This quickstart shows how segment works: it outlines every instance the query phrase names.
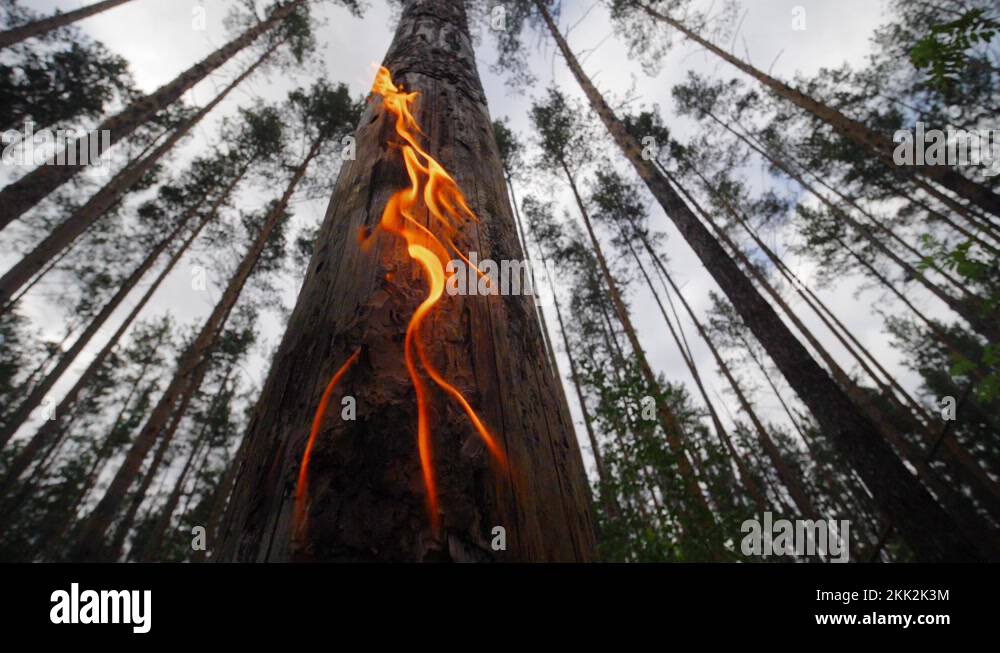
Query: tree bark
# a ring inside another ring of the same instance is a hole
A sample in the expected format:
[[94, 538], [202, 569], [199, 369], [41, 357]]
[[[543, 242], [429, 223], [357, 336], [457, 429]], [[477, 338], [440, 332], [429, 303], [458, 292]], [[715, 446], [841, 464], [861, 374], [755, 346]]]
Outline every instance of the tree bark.
[[974, 546], [962, 535], [952, 518], [906, 468], [882, 437], [877, 427], [859, 409], [794, 336], [722, 247], [650, 161], [643, 158], [641, 145], [632, 137], [582, 69], [542, 1], [536, 0], [536, 5], [578, 83], [619, 147], [749, 327], [832, 440], [857, 469], [884, 511], [897, 516], [899, 531], [920, 560], [977, 560], [979, 556]]
[[[357, 158], [342, 168], [299, 299], [247, 433], [248, 445], [222, 529], [222, 560], [585, 561], [593, 556], [594, 539], [588, 487], [570, 416], [549, 366], [531, 297], [446, 295], [422, 323], [428, 355], [443, 377], [462, 391], [503, 450], [506, 464], [494, 463], [464, 414], [441, 392], [431, 395], [432, 447], [437, 474], [438, 514], [429, 516], [416, 441], [417, 412], [402, 349], [408, 318], [427, 294], [425, 280], [400, 239], [382, 233], [362, 252], [356, 234], [377, 224], [388, 197], [408, 185], [398, 148], [391, 145], [395, 121], [377, 98], [366, 110], [356, 134]], [[459, 241], [495, 261], [523, 260], [482, 88], [477, 72], [463, 1], [457, 0], [413, 0], [405, 5], [384, 65], [408, 91], [420, 91], [414, 115], [422, 130], [423, 145], [453, 176], [478, 219], [459, 227]], [[357, 398], [357, 420], [325, 419], [309, 464], [310, 494], [305, 510], [308, 528], [293, 535], [294, 491], [300, 460], [325, 385], [354, 351], [361, 354], [338, 390]], [[506, 529], [506, 550], [497, 550], [496, 526]]]
[[[289, 0], [279, 6], [264, 20], [257, 22], [238, 37], [220, 48], [151, 94], [135, 101], [118, 114], [105, 120], [94, 130], [98, 133], [109, 131], [112, 145], [129, 136], [158, 113], [168, 107], [187, 91], [260, 37], [277, 26], [303, 4], [306, 0]], [[88, 166], [78, 164], [54, 165], [43, 164], [30, 173], [5, 187], [0, 193], [0, 206], [4, 206], [4, 212], [0, 218], [0, 230], [14, 221], [63, 184]], [[79, 152], [79, 139], [67, 145], [65, 162], [71, 160], [68, 155], [70, 151]]]

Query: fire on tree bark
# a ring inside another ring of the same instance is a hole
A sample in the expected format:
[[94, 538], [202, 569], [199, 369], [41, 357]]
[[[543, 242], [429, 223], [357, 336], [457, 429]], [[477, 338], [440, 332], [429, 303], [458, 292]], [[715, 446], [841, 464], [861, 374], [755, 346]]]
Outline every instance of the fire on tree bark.
[[[357, 157], [342, 168], [299, 299], [249, 428], [247, 447], [222, 530], [222, 560], [584, 561], [591, 558], [594, 542], [587, 483], [570, 416], [549, 365], [529, 296], [445, 296], [426, 319], [420, 336], [435, 367], [467, 398], [498, 443], [507, 464], [495, 463], [460, 408], [441, 391], [429, 397], [433, 466], [437, 479], [438, 513], [429, 515], [417, 444], [417, 408], [403, 353], [407, 321], [427, 294], [427, 283], [401, 239], [379, 232], [366, 252], [358, 246], [358, 233], [375, 227], [389, 197], [407, 185], [392, 118], [383, 102], [373, 98], [356, 133]], [[478, 220], [459, 227], [457, 247], [496, 261], [522, 259], [483, 91], [477, 72], [464, 7], [460, 0], [417, 0], [407, 3], [383, 66], [410, 91], [419, 91], [415, 114], [423, 147], [455, 177]], [[310, 463], [305, 530], [293, 531], [295, 483], [312, 421], [329, 379], [356, 351], [360, 354], [330, 398], [330, 417], [321, 423]], [[356, 397], [356, 420], [340, 420], [342, 396]], [[423, 206], [415, 218], [432, 227]]]

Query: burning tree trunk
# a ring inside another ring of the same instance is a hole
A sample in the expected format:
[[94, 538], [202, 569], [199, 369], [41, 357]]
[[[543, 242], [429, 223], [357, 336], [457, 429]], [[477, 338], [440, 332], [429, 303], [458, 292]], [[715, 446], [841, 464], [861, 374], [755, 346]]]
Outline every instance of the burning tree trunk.
[[[419, 98], [400, 97], [380, 73], [382, 101], [372, 100], [357, 132], [357, 157], [342, 168], [304, 285], [247, 434], [247, 447], [222, 531], [221, 558], [231, 560], [509, 560], [590, 560], [594, 543], [586, 480], [570, 417], [549, 365], [530, 297], [448, 295], [434, 304], [443, 276], [442, 243], [420, 227], [441, 234], [446, 217], [430, 211], [455, 209], [464, 199], [477, 218], [451, 222], [455, 251], [476, 252], [481, 260], [518, 261], [522, 259], [483, 91], [478, 77], [463, 3], [459, 0], [408, 1], [383, 66]], [[398, 192], [410, 183], [438, 199], [449, 205], [428, 206], [416, 192]], [[341, 398], [347, 394], [356, 400], [356, 420], [342, 419]], [[403, 116], [414, 101], [416, 126]], [[326, 400], [331, 406], [329, 419], [316, 412]], [[396, 210], [411, 211], [412, 221], [400, 220]], [[474, 428], [477, 414], [489, 438]], [[372, 237], [359, 247], [358, 232]], [[432, 306], [424, 319], [415, 310]]]
[[27, 39], [45, 34], [51, 31], [96, 14], [116, 7], [132, 0], [103, 0], [69, 12], [58, 12], [54, 15], [27, 23], [23, 25], [0, 32], [0, 48], [9, 47]]

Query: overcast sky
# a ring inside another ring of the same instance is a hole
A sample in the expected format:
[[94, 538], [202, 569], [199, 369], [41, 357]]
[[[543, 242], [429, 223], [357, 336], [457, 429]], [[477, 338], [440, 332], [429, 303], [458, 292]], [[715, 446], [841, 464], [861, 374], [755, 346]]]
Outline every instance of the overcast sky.
[[[869, 36], [884, 17], [882, 3], [872, 0], [827, 1], [759, 0], [745, 3], [742, 25], [734, 42], [737, 53], [786, 81], [798, 73], [812, 75], [822, 66], [861, 65], [869, 52]], [[232, 3], [228, 0], [135, 0], [125, 5], [79, 23], [81, 29], [130, 61], [135, 81], [141, 90], [150, 92], [230, 38], [222, 23]], [[727, 78], [737, 75], [733, 69], [682, 41], [673, 49], [656, 77], [647, 76], [614, 35], [604, 6], [592, 0], [565, 0], [561, 26], [574, 25], [568, 39], [574, 51], [590, 50], [584, 66], [603, 92], [622, 98], [633, 85], [644, 105], [659, 104], [664, 118], [682, 139], [691, 135], [689, 122], [674, 120], [670, 90], [691, 69]], [[361, 20], [342, 8], [324, 4], [316, 12], [325, 22], [318, 36], [328, 78], [348, 84], [356, 97], [370, 89], [374, 64], [381, 61], [392, 37], [391, 12], [385, 2], [373, 0]], [[579, 96], [577, 88], [549, 39], [528, 38], [538, 85], [523, 95], [510, 94], [502, 79], [489, 70], [494, 59], [492, 38], [486, 31], [478, 46], [478, 62], [493, 117], [507, 117], [522, 139], [530, 139], [528, 111], [532, 102], [553, 80], [565, 91]], [[858, 280], [848, 278], [818, 293], [860, 340], [912, 390], [916, 379], [900, 368], [896, 353], [889, 348], [880, 317], [871, 310], [881, 294], [866, 292], [855, 298]], [[221, 118], [253, 96], [279, 102], [292, 87], [310, 84], [311, 77], [256, 76], [242, 87], [197, 128], [197, 137], [185, 143], [177, 161], [186, 161], [212, 139]], [[630, 296], [642, 342], [656, 368], [670, 379], [690, 384], [690, 379], [651, 299], [639, 293]], [[218, 297], [223, 279], [213, 279], [208, 293], [191, 291], [191, 269], [180, 265], [147, 309], [146, 316], [168, 311], [186, 325], [207, 314]], [[688, 299], [700, 313], [709, 306], [708, 292], [718, 288], [657, 206], [651, 204], [652, 224], [668, 235], [667, 252]], [[202, 106], [245, 64], [245, 59], [233, 62], [191, 91], [187, 100]], [[267, 372], [263, 357], [280, 340], [281, 325], [273, 315], [262, 321], [265, 344], [248, 369], [258, 384]], [[58, 313], [34, 297], [24, 303], [25, 309], [52, 338], [61, 336], [62, 323]], [[724, 394], [726, 384], [713, 373], [714, 364], [690, 325], [685, 325], [701, 369], [708, 379], [711, 393]], [[296, 227], [319, 223], [325, 210], [326, 201], [296, 201]], [[23, 3], [44, 13], [90, 4], [76, 0], [29, 0]], [[847, 358], [808, 310], [802, 310], [801, 316], [850, 370]], [[791, 265], [800, 276], [810, 280], [815, 272], [810, 262], [790, 257]], [[931, 316], [943, 314], [943, 306], [914, 291], [917, 301]], [[793, 30], [793, 7], [805, 8], [806, 30]], [[761, 403], [767, 416], [779, 419], [777, 402], [762, 394]], [[287, 280], [285, 304], [293, 305], [300, 280]], [[268, 195], [246, 193], [242, 205], [248, 209]], [[207, 21], [205, 30], [194, 29], [197, 12], [204, 10]], [[15, 257], [6, 246], [0, 262], [5, 268]], [[558, 189], [556, 195], [569, 208], [567, 191]], [[622, 160], [616, 155], [608, 163], [624, 171]], [[735, 401], [726, 393], [728, 409], [735, 413]], [[86, 365], [86, 356], [73, 367], [78, 372]], [[113, 319], [103, 335], [108, 335], [118, 324]], [[58, 386], [63, 389], [72, 381], [70, 377]], [[90, 354], [104, 342], [99, 337]]]

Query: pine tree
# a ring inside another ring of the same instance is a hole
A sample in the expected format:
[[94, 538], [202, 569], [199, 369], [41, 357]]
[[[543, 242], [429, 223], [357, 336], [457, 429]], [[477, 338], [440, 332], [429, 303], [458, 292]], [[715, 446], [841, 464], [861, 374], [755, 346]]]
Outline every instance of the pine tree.
[[[412, 99], [421, 148], [435, 156], [457, 185], [440, 181], [450, 198], [440, 208], [453, 223], [455, 252], [477, 251], [480, 260], [522, 260], [516, 230], [506, 196], [503, 173], [474, 60], [464, 4], [458, 0], [416, 0], [405, 4], [376, 89], [393, 103], [376, 98], [367, 108], [356, 133], [357, 159], [344, 164], [301, 293], [256, 410], [222, 533], [222, 560], [365, 560], [588, 560], [593, 552], [593, 535], [585, 477], [569, 414], [551, 373], [532, 303], [526, 296], [447, 296], [432, 310], [415, 336], [405, 321], [427, 297], [428, 287], [402, 240], [376, 225], [386, 199], [407, 184], [394, 131], [414, 126], [391, 115], [405, 102], [390, 82], [420, 94]], [[440, 383], [422, 377], [406, 364], [419, 345], [421, 375], [431, 362], [474, 411], [496, 448], [469, 421], [470, 410]], [[356, 398], [357, 420], [339, 420], [341, 397]], [[413, 217], [433, 231], [448, 228], [421, 208]], [[295, 492], [291, 494], [308, 441], [315, 443]], [[404, 149], [411, 165], [429, 165], [406, 141]], [[457, 187], [462, 190], [475, 221], [461, 208]], [[443, 268], [450, 253], [439, 250], [435, 257]], [[358, 232], [371, 244], [365, 251], [358, 244]], [[505, 528], [506, 551], [498, 550], [502, 533]], [[426, 259], [424, 271], [437, 269]], [[447, 123], [443, 131], [428, 126]]]

